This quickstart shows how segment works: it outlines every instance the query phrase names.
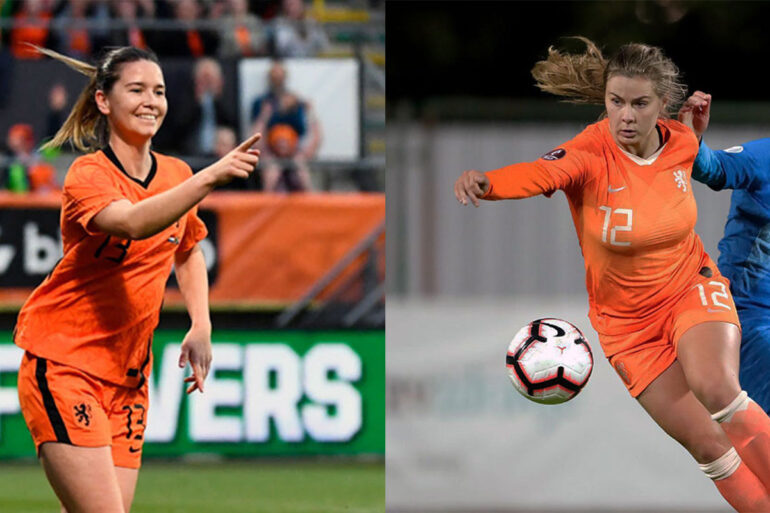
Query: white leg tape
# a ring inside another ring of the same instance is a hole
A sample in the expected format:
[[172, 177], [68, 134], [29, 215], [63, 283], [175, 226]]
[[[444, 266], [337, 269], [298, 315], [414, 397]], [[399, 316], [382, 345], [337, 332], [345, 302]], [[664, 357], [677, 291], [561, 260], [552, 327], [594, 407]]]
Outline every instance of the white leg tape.
[[735, 413], [742, 411], [748, 408], [750, 400], [746, 391], [741, 391], [737, 397], [726, 407], [722, 410], [716, 413], [711, 415], [711, 418], [719, 423], [730, 421]]
[[727, 478], [735, 472], [741, 463], [741, 460], [735, 449], [731, 447], [726, 453], [716, 460], [710, 463], [699, 465], [700, 469], [712, 480], [719, 480]]

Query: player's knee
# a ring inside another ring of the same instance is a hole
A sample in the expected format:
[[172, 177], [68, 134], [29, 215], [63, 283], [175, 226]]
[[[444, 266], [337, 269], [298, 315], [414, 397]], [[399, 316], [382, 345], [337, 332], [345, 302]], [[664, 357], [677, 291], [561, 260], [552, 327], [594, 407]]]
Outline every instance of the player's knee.
[[702, 433], [690, 433], [688, 437], [683, 440], [679, 440], [685, 448], [699, 464], [705, 464], [716, 460], [726, 453], [730, 449], [731, 445], [719, 428], [715, 425], [714, 428]]
[[737, 470], [741, 462], [741, 459], [734, 448], [730, 447], [726, 452], [719, 457], [711, 460], [707, 463], [699, 465], [700, 469], [706, 474], [706, 476], [715, 481], [728, 478], [731, 475]]
[[752, 401], [748, 396], [747, 391], [742, 391], [734, 397], [725, 407], [713, 413], [711, 417], [715, 421], [719, 423], [730, 422], [734, 414], [747, 409]]
[[741, 389], [737, 377], [733, 374], [728, 372], [724, 372], [719, 375], [704, 376], [693, 379], [687, 379], [693, 392], [698, 399], [706, 408], [712, 414], [721, 410], [731, 403], [736, 397]]

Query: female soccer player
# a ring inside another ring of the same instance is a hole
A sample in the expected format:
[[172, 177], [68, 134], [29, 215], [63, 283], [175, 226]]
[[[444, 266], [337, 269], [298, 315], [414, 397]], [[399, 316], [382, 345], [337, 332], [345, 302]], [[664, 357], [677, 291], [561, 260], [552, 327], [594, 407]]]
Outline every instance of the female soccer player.
[[603, 350], [629, 390], [651, 417], [692, 455], [728, 502], [738, 511], [770, 511], [770, 419], [738, 386], [739, 323], [726, 279], [721, 276], [694, 231], [697, 212], [689, 181], [698, 142], [689, 128], [667, 117], [684, 95], [676, 66], [657, 48], [639, 44], [626, 44], [608, 61], [591, 41], [583, 39], [588, 48], [583, 55], [569, 55], [550, 48], [547, 59], [536, 64], [532, 72], [540, 89], [580, 102], [603, 104], [607, 118], [589, 126], [577, 136], [534, 162], [515, 164], [489, 172], [465, 171], [454, 184], [455, 197], [464, 205], [485, 200], [516, 199], [563, 190], [567, 196], [585, 260], [591, 323], [599, 334]]
[[236, 177], [247, 178], [259, 160], [258, 151], [248, 149], [261, 137], [257, 133], [213, 165], [193, 176], [185, 162], [150, 151], [151, 141], [167, 113], [164, 79], [155, 54], [131, 47], [111, 49], [93, 66], [41, 48], [40, 51], [91, 77], [73, 109], [50, 145], [58, 146], [69, 140], [80, 150], [89, 153], [74, 160], [63, 185], [61, 223], [64, 255], [53, 271], [30, 296], [19, 314], [14, 340], [25, 351], [18, 377], [19, 402], [46, 474], [66, 512], [124, 513], [130, 510], [140, 464], [147, 409], [147, 381], [151, 367], [151, 338], [158, 321], [166, 281], [174, 263], [178, 280], [192, 323], [182, 343], [179, 366], [192, 365], [187, 392], [202, 391], [211, 360], [211, 326], [208, 309], [208, 287], [203, 256], [197, 244], [207, 233], [196, 213], [196, 205], [212, 190]]
[[770, 411], [770, 381], [767, 376], [770, 365], [770, 325], [767, 320], [770, 308], [770, 188], [768, 177], [770, 166], [770, 139], [766, 138], [753, 141], [722, 151], [712, 151], [701, 138], [709, 125], [711, 95], [696, 90], [679, 111], [679, 119], [692, 128], [701, 143], [693, 168], [692, 177], [715, 190], [734, 189], [724, 236], [719, 244], [720, 255], [718, 265], [721, 272], [728, 278], [742, 326], [742, 341], [740, 349], [740, 383], [766, 412]]

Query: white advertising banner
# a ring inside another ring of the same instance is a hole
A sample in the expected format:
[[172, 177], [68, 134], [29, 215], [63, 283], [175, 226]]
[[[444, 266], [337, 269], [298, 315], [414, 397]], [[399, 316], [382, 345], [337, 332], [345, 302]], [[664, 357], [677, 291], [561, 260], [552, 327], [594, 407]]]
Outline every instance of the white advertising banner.
[[[317, 157], [318, 160], [356, 160], [360, 158], [360, 118], [359, 63], [350, 57], [342, 59], [288, 59], [282, 62], [286, 72], [286, 88], [297, 95], [300, 99], [311, 103], [319, 122], [322, 138]], [[268, 88], [268, 73], [274, 61], [270, 59], [244, 59], [239, 64], [239, 72], [241, 134], [250, 134], [253, 121], [252, 116], [252, 106], [255, 99], [266, 92]]]

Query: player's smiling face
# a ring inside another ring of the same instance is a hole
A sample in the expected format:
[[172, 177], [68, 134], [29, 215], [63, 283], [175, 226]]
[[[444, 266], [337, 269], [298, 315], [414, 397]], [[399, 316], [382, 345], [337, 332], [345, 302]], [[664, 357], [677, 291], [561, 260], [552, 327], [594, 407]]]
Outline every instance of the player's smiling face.
[[641, 157], [646, 158], [653, 154], [659, 147], [659, 138], [656, 128], [656, 122], [664, 108], [664, 103], [656, 93], [651, 80], [640, 76], [631, 77], [616, 75], [608, 79], [605, 91], [605, 105], [609, 120], [611, 134], [620, 147], [629, 152]]
[[140, 144], [153, 136], [160, 127], [167, 111], [167, 100], [165, 94], [165, 84], [161, 68], [155, 63], [146, 59], [123, 64], [120, 70], [119, 78], [108, 93], [97, 92], [96, 99], [100, 111], [107, 116], [111, 130], [127, 141]]

